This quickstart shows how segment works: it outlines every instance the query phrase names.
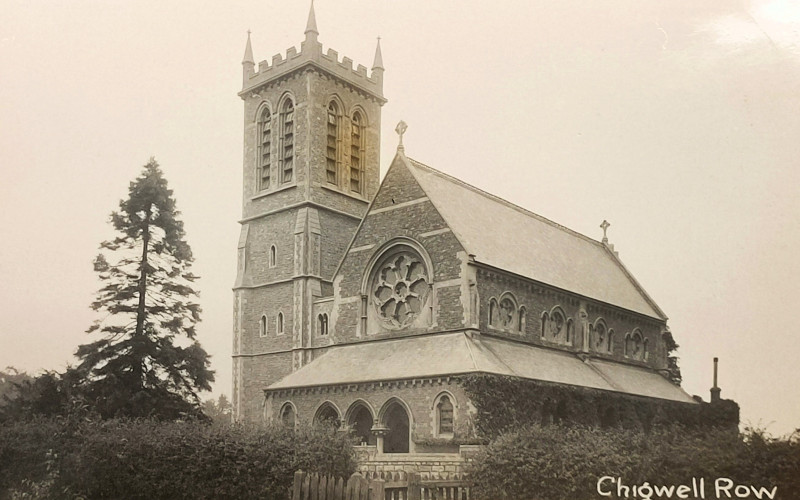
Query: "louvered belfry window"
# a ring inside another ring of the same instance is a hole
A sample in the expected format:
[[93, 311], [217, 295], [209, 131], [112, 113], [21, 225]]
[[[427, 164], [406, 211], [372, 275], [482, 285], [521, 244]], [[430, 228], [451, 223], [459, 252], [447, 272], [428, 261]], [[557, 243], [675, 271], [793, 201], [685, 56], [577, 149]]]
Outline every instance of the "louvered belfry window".
[[282, 164], [282, 182], [286, 183], [292, 181], [293, 177], [294, 146], [293, 142], [294, 138], [294, 106], [291, 100], [287, 99], [284, 104], [281, 116], [282, 118], [283, 153]]
[[356, 112], [353, 116], [352, 123], [351, 145], [350, 188], [354, 192], [361, 193], [363, 169], [362, 162], [362, 153], [364, 149], [364, 139], [363, 120], [360, 113]]
[[260, 173], [259, 186], [259, 190], [265, 190], [270, 187], [271, 165], [271, 114], [269, 109], [264, 109], [260, 121], [259, 169]]
[[338, 110], [335, 102], [329, 102], [327, 113], [327, 133], [326, 156], [326, 174], [327, 182], [331, 184], [337, 184], [337, 165], [338, 147], [339, 123]]

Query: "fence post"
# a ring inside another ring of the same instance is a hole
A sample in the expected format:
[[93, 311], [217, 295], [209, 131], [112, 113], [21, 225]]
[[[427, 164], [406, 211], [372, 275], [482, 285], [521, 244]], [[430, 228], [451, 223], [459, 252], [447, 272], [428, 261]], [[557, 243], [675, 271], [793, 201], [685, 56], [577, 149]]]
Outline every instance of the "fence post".
[[370, 483], [369, 489], [370, 493], [369, 500], [385, 500], [385, 481], [380, 479], [373, 479]]
[[420, 474], [417, 472], [408, 472], [408, 491], [407, 500], [421, 500], [421, 485]]
[[301, 500], [301, 491], [304, 474], [303, 470], [299, 470], [295, 472], [294, 477], [293, 487], [292, 500]]

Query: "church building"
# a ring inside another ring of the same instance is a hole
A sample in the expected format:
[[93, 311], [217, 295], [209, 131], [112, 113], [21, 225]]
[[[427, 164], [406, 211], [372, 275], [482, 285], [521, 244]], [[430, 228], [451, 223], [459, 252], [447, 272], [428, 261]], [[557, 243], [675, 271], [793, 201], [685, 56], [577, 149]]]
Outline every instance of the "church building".
[[372, 455], [458, 452], [458, 443], [473, 434], [476, 408], [463, 384], [465, 377], [480, 374], [526, 380], [686, 408], [699, 404], [668, 379], [667, 317], [625, 267], [607, 241], [589, 238], [406, 156], [402, 142], [405, 123], [398, 124], [399, 146], [383, 180], [379, 178], [381, 108], [387, 101], [383, 94], [384, 66], [379, 42], [370, 71], [320, 44], [313, 6], [299, 51], [294, 48], [256, 65], [248, 35], [243, 64], [244, 141], [243, 206], [234, 297], [233, 360], [233, 406], [237, 420], [280, 421], [287, 425], [328, 420], [352, 431]]

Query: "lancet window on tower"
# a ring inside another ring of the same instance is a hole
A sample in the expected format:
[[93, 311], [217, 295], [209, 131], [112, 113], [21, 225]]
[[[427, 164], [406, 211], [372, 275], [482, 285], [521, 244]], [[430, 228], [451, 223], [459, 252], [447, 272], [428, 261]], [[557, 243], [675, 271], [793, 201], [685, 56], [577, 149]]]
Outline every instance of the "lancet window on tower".
[[352, 192], [361, 193], [362, 185], [362, 177], [363, 173], [362, 156], [364, 149], [364, 121], [360, 112], [356, 111], [353, 115], [352, 122], [351, 140], [350, 183], [350, 188]]
[[281, 113], [283, 149], [282, 168], [282, 182], [285, 183], [292, 181], [293, 177], [294, 153], [294, 105], [290, 98], [285, 100]]
[[262, 113], [259, 122], [260, 137], [259, 150], [259, 171], [260, 175], [259, 182], [259, 190], [265, 190], [270, 187], [271, 165], [271, 136], [272, 132], [271, 121], [271, 113], [269, 108], [265, 108]]
[[338, 171], [337, 167], [339, 135], [339, 113], [338, 108], [335, 102], [331, 101], [328, 106], [327, 113], [327, 137], [326, 160], [326, 174], [327, 182], [331, 184], [337, 184]]

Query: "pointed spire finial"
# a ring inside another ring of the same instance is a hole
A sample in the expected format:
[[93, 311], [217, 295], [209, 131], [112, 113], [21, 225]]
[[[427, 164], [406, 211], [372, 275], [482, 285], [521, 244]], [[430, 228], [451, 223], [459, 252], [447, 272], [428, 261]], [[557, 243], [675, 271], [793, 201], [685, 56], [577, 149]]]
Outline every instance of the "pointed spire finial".
[[319, 34], [317, 27], [314, 8], [314, 1], [312, 0], [308, 17], [307, 24], [305, 31], [307, 38], [310, 33], [317, 35]]
[[254, 60], [252, 50], [250, 36], [251, 32], [248, 28], [247, 33], [247, 38], [246, 47], [243, 59], [242, 64], [254, 64]]
[[398, 124], [395, 129], [396, 132], [399, 136], [398, 152], [403, 152], [404, 150], [403, 140], [403, 136], [406, 131], [408, 127], [406, 123], [402, 119]]
[[380, 42], [381, 38], [380, 35], [377, 39], [377, 44], [375, 53], [374, 60], [372, 67], [373, 70], [377, 69], [381, 69], [381, 70], [385, 69], [383, 65], [382, 55]]
[[603, 230], [603, 236], [602, 243], [608, 244], [607, 232], [608, 226], [609, 228], [611, 224], [606, 220], [604, 220], [601, 224], [600, 226]]

